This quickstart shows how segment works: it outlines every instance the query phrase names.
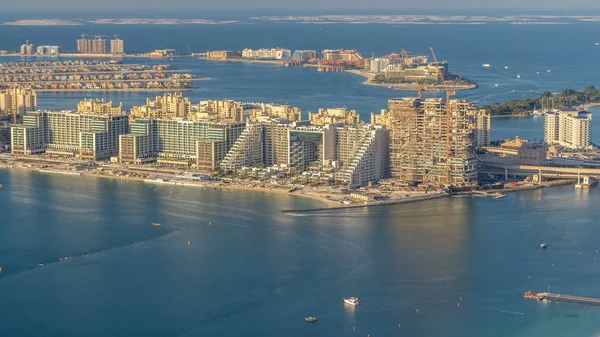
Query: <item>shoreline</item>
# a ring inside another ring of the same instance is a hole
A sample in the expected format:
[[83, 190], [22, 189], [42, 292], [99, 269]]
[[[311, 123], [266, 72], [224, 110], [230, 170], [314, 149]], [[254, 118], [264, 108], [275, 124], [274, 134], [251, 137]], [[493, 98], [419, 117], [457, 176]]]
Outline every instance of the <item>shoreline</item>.
[[74, 176], [85, 177], [89, 177], [127, 181], [134, 181], [146, 183], [154, 183], [187, 187], [191, 187], [218, 190], [230, 190], [247, 191], [268, 193], [283, 194], [311, 199], [320, 202], [328, 208], [330, 207], [339, 206], [339, 203], [327, 200], [316, 195], [301, 192], [289, 192], [285, 189], [269, 188], [265, 188], [246, 186], [217, 183], [188, 181], [178, 180], [165, 182], [151, 181], [147, 178], [141, 177], [136, 177], [118, 176], [60, 169], [47, 167], [46, 168], [19, 166], [7, 164], [5, 160], [0, 159], [0, 169], [27, 171], [36, 171], [40, 173]]
[[[367, 85], [381, 87], [386, 87], [394, 90], [403, 91], [417, 91], [418, 87], [416, 83], [373, 83], [372, 81], [375, 76], [371, 73], [359, 70], [353, 69], [348, 69], [343, 71], [364, 77], [366, 80], [362, 82], [363, 85]], [[458, 85], [450, 87], [453, 90], [458, 91], [473, 90], [478, 88], [477, 84], [470, 85]], [[437, 86], [429, 87], [425, 86], [423, 91], [436, 92], [441, 92], [446, 90], [444, 86], [438, 88]]]

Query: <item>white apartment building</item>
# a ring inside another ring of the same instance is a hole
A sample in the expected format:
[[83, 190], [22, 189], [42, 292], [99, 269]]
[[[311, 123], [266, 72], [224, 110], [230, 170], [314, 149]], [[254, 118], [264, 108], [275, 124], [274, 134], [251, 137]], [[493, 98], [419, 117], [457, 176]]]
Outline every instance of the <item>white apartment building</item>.
[[252, 59], [275, 60], [286, 60], [291, 58], [291, 51], [288, 49], [279, 48], [275, 48], [267, 49], [263, 48], [256, 50], [251, 49], [247, 48], [242, 51], [242, 58]]
[[544, 141], [548, 144], [552, 144], [561, 145], [569, 148], [578, 149], [583, 149], [591, 147], [591, 125], [592, 113], [585, 111], [579, 111], [573, 108], [566, 108], [559, 111], [546, 113], [544, 125]]

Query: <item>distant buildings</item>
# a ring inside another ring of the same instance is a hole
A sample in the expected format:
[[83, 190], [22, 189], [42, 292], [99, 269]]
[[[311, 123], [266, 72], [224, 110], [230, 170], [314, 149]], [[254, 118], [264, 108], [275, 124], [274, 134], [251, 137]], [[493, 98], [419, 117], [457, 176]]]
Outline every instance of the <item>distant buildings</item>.
[[77, 40], [77, 49], [78, 53], [85, 54], [107, 54], [107, 41], [101, 36], [96, 36], [92, 39], [85, 38], [85, 35], [82, 35], [82, 38]]
[[244, 111], [241, 102], [229, 100], [208, 100], [200, 102], [197, 106], [194, 106], [195, 110], [191, 115], [190, 119], [201, 120], [201, 119], [228, 122], [243, 122], [244, 118]]
[[45, 153], [53, 155], [69, 156], [95, 160], [106, 160], [113, 156], [117, 156], [119, 148], [119, 135], [128, 132], [128, 120], [126, 115], [106, 115], [91, 113], [81, 113], [69, 111], [34, 111], [26, 114], [23, 118], [23, 123], [11, 127], [11, 150], [13, 154], [34, 154]]
[[157, 49], [150, 53], [150, 56], [153, 57], [166, 57], [175, 56], [176, 52], [176, 50], [174, 49]]
[[88, 113], [95, 113], [105, 115], [121, 115], [125, 114], [123, 109], [123, 105], [121, 102], [118, 106], [114, 106], [112, 101], [106, 101], [98, 99], [85, 99], [77, 103], [77, 112]]
[[293, 54], [292, 59], [296, 61], [303, 62], [305, 62], [311, 59], [315, 59], [318, 58], [318, 53], [314, 50], [295, 50]]
[[51, 46], [45, 45], [47, 46], [38, 46], [36, 49], [36, 54], [40, 55], [44, 55], [55, 56], [60, 54], [62, 50], [60, 46]]
[[242, 58], [262, 60], [286, 60], [291, 58], [291, 52], [289, 49], [277, 48], [266, 49], [262, 48], [257, 50], [249, 49], [247, 48], [242, 51]]
[[326, 61], [337, 61], [352, 62], [361, 61], [365, 58], [356, 50], [351, 50], [340, 49], [336, 50], [322, 50], [322, 59]]
[[37, 109], [37, 94], [35, 90], [24, 88], [9, 88], [11, 89], [0, 90], [0, 113], [6, 116], [13, 115], [15, 122], [17, 116], [29, 111], [33, 111]]
[[316, 113], [309, 112], [309, 120], [311, 124], [316, 125], [339, 124], [347, 124], [352, 125], [360, 123], [360, 117], [356, 111], [357, 110], [350, 110], [346, 108], [330, 108], [324, 109], [320, 108]]
[[155, 118], [159, 119], [174, 118], [187, 118], [190, 114], [192, 105], [188, 98], [184, 97], [181, 93], [167, 93], [162, 96], [158, 96], [153, 99], [147, 98], [146, 105], [140, 106], [134, 106], [131, 110], [130, 116], [133, 118]]
[[239, 52], [223, 50], [221, 51], [208, 51], [207, 54], [207, 59], [217, 60], [228, 59], [241, 56]]
[[291, 121], [292, 122], [300, 122], [302, 119], [302, 109], [297, 107], [292, 107], [288, 105], [270, 104], [263, 103], [257, 108], [252, 109], [248, 121], [251, 122], [258, 122], [272, 119], [273, 118], [279, 118]]
[[26, 44], [21, 45], [20, 50], [20, 54], [30, 56], [28, 55], [33, 55], [34, 51], [34, 47], [33, 44], [26, 43]]
[[559, 111], [547, 112], [545, 116], [544, 127], [544, 141], [548, 144], [555, 144], [574, 149], [583, 149], [591, 147], [591, 125], [592, 113], [585, 111], [581, 111], [571, 108], [566, 108]]
[[529, 165], [538, 166], [547, 164], [547, 154], [548, 146], [543, 143], [534, 143], [516, 137], [514, 140], [508, 140], [501, 144], [501, 149], [515, 150], [516, 152], [518, 163], [521, 165]]
[[116, 38], [110, 41], [110, 50], [111, 54], [125, 54], [125, 44], [124, 40]]

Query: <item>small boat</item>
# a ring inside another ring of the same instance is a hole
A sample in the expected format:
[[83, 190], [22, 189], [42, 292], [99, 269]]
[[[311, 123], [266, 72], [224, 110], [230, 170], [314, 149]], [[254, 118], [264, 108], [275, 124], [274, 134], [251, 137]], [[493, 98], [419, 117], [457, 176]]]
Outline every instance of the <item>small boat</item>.
[[520, 78], [521, 77], [520, 74], [517, 74], [517, 78]]
[[498, 84], [494, 84], [495, 87], [498, 87], [500, 85]]
[[509, 66], [506, 66], [503, 68], [508, 69], [509, 69]]
[[597, 46], [600, 46], [600, 42], [597, 42], [593, 45]]
[[483, 64], [482, 67], [488, 68], [492, 66], [491, 65], [486, 63], [487, 64]]
[[153, 226], [161, 226], [161, 224], [159, 223], [152, 223]]
[[358, 306], [359, 304], [359, 299], [355, 297], [351, 297], [347, 298], [344, 297], [343, 299], [344, 303], [350, 305], [354, 306]]
[[549, 69], [545, 71], [548, 73], [550, 73], [552, 71]]
[[495, 193], [493, 196], [494, 199], [498, 199], [506, 197], [506, 195], [501, 193]]
[[513, 93], [517, 91], [515, 90], [514, 88], [512, 91]]
[[543, 249], [547, 248], [547, 246], [548, 246], [546, 242], [543, 243], [539, 246]]
[[539, 70], [538, 72], [537, 70], [536, 74], [540, 74]]
[[316, 322], [317, 320], [316, 316], [309, 316], [304, 318], [305, 320], [305, 322]]

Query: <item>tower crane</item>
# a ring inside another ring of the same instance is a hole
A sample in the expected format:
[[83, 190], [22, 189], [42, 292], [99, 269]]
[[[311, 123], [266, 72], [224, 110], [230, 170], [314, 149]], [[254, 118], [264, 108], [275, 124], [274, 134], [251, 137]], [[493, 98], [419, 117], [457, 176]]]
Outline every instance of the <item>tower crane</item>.
[[[450, 186], [452, 181], [452, 159], [451, 161], [452, 153], [452, 119], [453, 121], [452, 111], [450, 103], [450, 99], [456, 92], [446, 85], [446, 100], [445, 104], [446, 114], [446, 125], [445, 130], [446, 144], [445, 148], [446, 152], [446, 161], [447, 185]], [[439, 77], [443, 85], [446, 84], [445, 76], [439, 64], [438, 60], [433, 48], [430, 47], [431, 54], [438, 68]]]

